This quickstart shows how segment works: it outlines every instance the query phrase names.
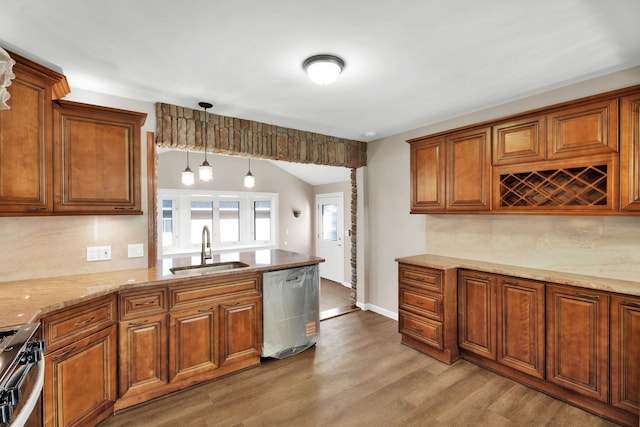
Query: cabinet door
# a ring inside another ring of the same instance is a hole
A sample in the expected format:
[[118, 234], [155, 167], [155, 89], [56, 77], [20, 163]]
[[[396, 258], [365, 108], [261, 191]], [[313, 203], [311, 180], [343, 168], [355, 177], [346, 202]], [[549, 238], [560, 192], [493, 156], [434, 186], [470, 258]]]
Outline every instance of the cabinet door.
[[170, 313], [169, 364], [169, 381], [173, 382], [188, 379], [194, 376], [207, 373], [219, 367], [219, 333], [218, 308], [216, 304], [211, 306]]
[[436, 138], [412, 143], [410, 148], [411, 194], [411, 213], [417, 213], [434, 212], [445, 210], [445, 152], [444, 137]]
[[8, 89], [11, 95], [8, 103], [11, 109], [0, 111], [0, 213], [16, 213], [25, 214], [52, 211], [52, 195], [50, 178], [51, 170], [51, 88], [44, 78], [28, 72], [16, 64], [14, 71], [16, 77]]
[[634, 298], [627, 296], [612, 296], [611, 326], [611, 389], [612, 405], [636, 414], [640, 414], [640, 298]]
[[75, 343], [45, 355], [45, 378], [43, 395], [44, 401], [44, 426], [61, 426], [94, 425], [111, 414], [117, 395], [116, 370], [116, 329], [114, 325]]
[[546, 117], [543, 115], [498, 124], [493, 127], [493, 165], [503, 165], [538, 161], [546, 159]]
[[458, 277], [458, 336], [460, 347], [481, 356], [495, 360], [496, 356], [495, 335], [496, 324], [495, 293], [495, 277], [491, 275], [466, 271], [460, 271]]
[[548, 285], [547, 290], [547, 380], [587, 396], [606, 402], [608, 398], [609, 368], [609, 295], [589, 290]]
[[499, 276], [497, 282], [497, 358], [498, 362], [535, 377], [544, 379], [545, 329], [544, 325], [545, 291], [544, 283]]
[[161, 387], [168, 383], [168, 371], [167, 340], [168, 334], [166, 314], [162, 314], [119, 323], [119, 357], [120, 362], [119, 377], [120, 397], [128, 397]]
[[491, 127], [474, 129], [450, 134], [446, 136], [447, 158], [447, 191], [447, 210], [454, 211], [474, 211], [490, 209], [491, 167]]
[[54, 109], [53, 127], [54, 133], [54, 210], [62, 212], [140, 213], [141, 200], [140, 191], [140, 127], [145, 116], [138, 113], [68, 102], [61, 102]]
[[620, 184], [621, 206], [621, 210], [640, 211], [640, 93], [621, 98], [620, 145]]
[[259, 358], [261, 354], [262, 321], [261, 306], [261, 297], [245, 298], [235, 303], [221, 304], [221, 347], [222, 351], [221, 366], [225, 366], [231, 364], [244, 360], [254, 358]]
[[599, 101], [559, 110], [548, 115], [548, 159], [552, 160], [604, 153], [618, 152], [618, 98], [613, 98], [607, 100]]

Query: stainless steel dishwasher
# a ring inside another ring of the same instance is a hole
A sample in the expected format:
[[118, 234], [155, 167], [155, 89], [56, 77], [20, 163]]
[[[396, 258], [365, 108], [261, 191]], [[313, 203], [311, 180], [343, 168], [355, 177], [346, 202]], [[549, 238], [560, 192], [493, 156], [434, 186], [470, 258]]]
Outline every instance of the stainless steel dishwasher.
[[281, 359], [299, 353], [316, 344], [320, 332], [319, 309], [319, 274], [317, 265], [300, 267], [267, 272], [263, 273], [262, 291], [263, 297], [263, 337], [262, 356]]

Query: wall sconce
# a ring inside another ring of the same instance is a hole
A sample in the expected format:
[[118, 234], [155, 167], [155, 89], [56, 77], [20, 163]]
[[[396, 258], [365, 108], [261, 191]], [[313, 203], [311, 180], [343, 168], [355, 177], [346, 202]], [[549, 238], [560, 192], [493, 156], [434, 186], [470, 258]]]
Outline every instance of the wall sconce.
[[205, 122], [203, 135], [204, 143], [204, 161], [200, 167], [199, 165], [199, 180], [206, 182], [212, 181], [213, 175], [213, 171], [210, 165], [207, 160], [207, 128], [208, 120], [207, 109], [213, 106], [211, 103], [203, 102], [199, 102], [199, 106], [203, 108], [205, 112]]
[[296, 209], [292, 209], [293, 214], [296, 218], [300, 217], [301, 214], [301, 210]]
[[244, 180], [244, 186], [247, 188], [253, 188], [255, 184], [255, 178], [252, 174], [250, 168], [250, 157], [249, 160], [249, 166], [248, 173], [245, 175]]
[[186, 168], [181, 174], [181, 181], [183, 185], [187, 185], [187, 186], [195, 184], [194, 183], [194, 174], [190, 168], [189, 165], [189, 151], [187, 148], [187, 164]]

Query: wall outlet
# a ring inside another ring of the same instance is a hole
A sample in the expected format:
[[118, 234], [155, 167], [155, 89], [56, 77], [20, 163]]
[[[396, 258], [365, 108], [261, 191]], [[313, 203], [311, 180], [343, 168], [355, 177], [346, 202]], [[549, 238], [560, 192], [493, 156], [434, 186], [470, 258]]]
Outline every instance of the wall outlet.
[[95, 246], [91, 247], [87, 247], [87, 261], [96, 261], [111, 260], [111, 246]]
[[144, 255], [144, 247], [142, 243], [138, 244], [129, 244], [128, 247], [128, 258], [141, 257], [145, 256]]

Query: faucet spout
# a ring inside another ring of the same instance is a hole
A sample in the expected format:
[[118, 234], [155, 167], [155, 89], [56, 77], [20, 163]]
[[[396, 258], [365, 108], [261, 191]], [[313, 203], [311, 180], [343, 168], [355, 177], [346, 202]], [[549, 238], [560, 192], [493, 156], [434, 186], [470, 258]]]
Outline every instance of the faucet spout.
[[202, 230], [202, 234], [201, 239], [202, 239], [201, 248], [201, 264], [205, 264], [207, 259], [212, 259], [210, 238], [211, 239], [209, 227], [205, 225]]

